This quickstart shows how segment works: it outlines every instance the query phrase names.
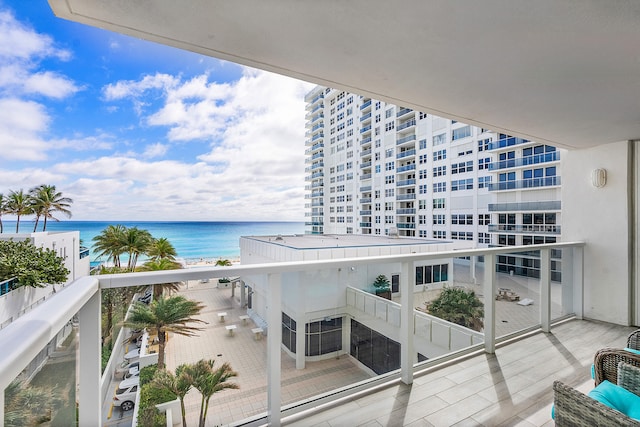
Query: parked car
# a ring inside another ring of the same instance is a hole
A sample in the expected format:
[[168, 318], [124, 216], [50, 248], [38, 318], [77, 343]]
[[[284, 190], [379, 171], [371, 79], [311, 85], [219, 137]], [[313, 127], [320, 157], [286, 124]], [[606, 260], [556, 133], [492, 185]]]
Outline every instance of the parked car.
[[124, 411], [128, 411], [133, 409], [139, 384], [139, 377], [133, 377], [120, 382], [116, 390], [114, 395], [113, 402], [114, 406], [119, 407]]
[[118, 379], [122, 380], [126, 378], [124, 377], [134, 371], [137, 372], [139, 369], [139, 362], [130, 362], [125, 360], [115, 369], [114, 374], [114, 379]]

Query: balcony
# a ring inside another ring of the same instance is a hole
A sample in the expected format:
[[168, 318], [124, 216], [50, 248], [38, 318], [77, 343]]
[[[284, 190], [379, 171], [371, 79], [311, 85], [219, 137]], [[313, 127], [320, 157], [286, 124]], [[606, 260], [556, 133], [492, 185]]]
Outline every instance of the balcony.
[[313, 142], [319, 139], [324, 138], [324, 134], [321, 132], [322, 133], [315, 134], [311, 139], [312, 143]]
[[313, 179], [320, 178], [324, 176], [324, 173], [322, 172], [313, 172], [315, 173], [311, 174], [311, 179]]
[[396, 200], [399, 201], [410, 200], [414, 200], [416, 199], [416, 195], [415, 193], [412, 193], [408, 194], [400, 194], [396, 195]]
[[370, 222], [362, 222], [361, 224], [360, 222], [360, 227], [363, 228], [370, 228], [372, 227], [372, 223]]
[[412, 111], [414, 110], [407, 108], [402, 108], [397, 112], [396, 117], [399, 118], [400, 118], [407, 115], [414, 112]]
[[412, 171], [416, 169], [416, 167], [415, 163], [413, 164], [412, 164], [401, 166], [396, 169], [397, 173], [407, 172], [408, 171]]
[[415, 126], [416, 125], [416, 121], [415, 118], [409, 120], [398, 124], [398, 125], [396, 128], [397, 132], [402, 131], [406, 129], [408, 129]]
[[368, 161], [361, 163], [360, 166], [361, 169], [370, 168], [372, 166], [372, 162], [371, 161]]
[[370, 121], [371, 117], [371, 112], [369, 112], [360, 117], [360, 122], [363, 123], [367, 121]]
[[365, 149], [360, 152], [361, 157], [364, 157], [370, 155], [372, 153], [372, 149], [370, 148], [366, 149]]
[[[154, 272], [82, 277], [0, 331], [0, 377], [3, 390], [76, 314], [79, 322], [78, 396], [80, 425], [101, 425], [102, 396], [110, 398], [100, 387], [100, 353], [99, 304], [100, 290], [155, 283], [200, 281], [224, 276], [259, 277], [267, 283], [270, 308], [266, 323], [280, 326], [285, 273], [299, 272], [305, 277], [323, 277], [336, 271], [354, 274], [366, 270], [371, 263], [413, 273], [415, 265], [449, 259], [450, 265], [448, 283], [467, 282], [470, 275], [476, 278], [479, 292], [492, 297], [484, 299], [485, 320], [483, 332], [476, 332], [414, 310], [414, 299], [421, 295], [414, 288], [422, 285], [412, 273], [399, 276], [400, 303], [382, 299], [351, 286], [344, 289], [346, 304], [342, 309], [351, 318], [364, 321], [369, 318], [387, 326], [404, 350], [399, 360], [399, 369], [350, 384], [343, 374], [331, 380], [333, 388], [317, 395], [298, 394], [290, 402], [289, 386], [300, 391], [306, 374], [315, 371], [297, 370], [290, 364], [281, 365], [282, 328], [270, 327], [265, 346], [251, 346], [264, 354], [257, 355], [257, 360], [269, 360], [262, 368], [266, 385], [243, 386], [232, 403], [258, 408], [255, 420], [277, 424], [286, 419], [288, 424], [309, 423], [315, 415], [348, 423], [351, 418], [377, 420], [385, 424], [401, 409], [404, 422], [412, 422], [406, 417], [415, 417], [439, 425], [446, 425], [467, 419], [491, 425], [498, 424], [515, 417], [537, 416], [541, 424], [548, 421], [551, 382], [556, 379], [588, 384], [591, 359], [596, 349], [609, 345], [622, 346], [626, 335], [634, 328], [570, 319], [583, 316], [580, 302], [582, 289], [581, 272], [583, 243], [566, 243], [548, 245], [434, 252], [318, 261], [212, 267]], [[495, 300], [492, 296], [506, 283], [516, 286], [508, 274], [496, 273], [497, 259], [525, 249], [539, 251], [539, 279], [524, 278], [514, 291], [536, 302], [529, 307]], [[551, 250], [563, 250], [563, 282], [551, 281]], [[444, 352], [415, 365], [413, 350], [426, 346], [443, 347]], [[207, 346], [207, 339], [174, 336], [170, 344], [184, 349], [192, 339]], [[361, 393], [369, 403], [356, 412], [354, 393]], [[215, 395], [211, 405], [222, 412], [227, 396]], [[246, 345], [232, 351], [233, 342], [223, 336], [230, 352], [239, 354]], [[247, 369], [238, 358], [233, 358], [232, 365], [242, 372]], [[461, 257], [482, 257], [484, 261], [470, 264]], [[390, 389], [400, 396], [407, 394], [406, 399], [388, 399]], [[317, 383], [304, 387], [306, 393], [320, 390]], [[288, 365], [293, 371], [286, 381], [281, 380]], [[228, 418], [215, 421], [225, 424], [241, 420]], [[311, 411], [296, 421], [303, 410]], [[375, 395], [387, 396], [379, 401]], [[553, 335], [541, 333], [553, 330]]]
[[416, 140], [416, 136], [417, 135], [414, 134], [410, 135], [397, 139], [396, 145], [399, 146], [409, 142], [412, 142]]
[[370, 216], [372, 213], [372, 211], [370, 210], [361, 210], [360, 213], [361, 216]]
[[361, 180], [367, 180], [372, 178], [372, 174], [370, 173], [364, 173], [366, 174], [362, 174], [360, 177]]
[[406, 180], [398, 180], [396, 183], [396, 187], [401, 187], [412, 186], [416, 184], [416, 180], [414, 179], [408, 179]]
[[398, 229], [415, 229], [415, 223], [398, 223], [396, 224]]
[[495, 150], [509, 147], [522, 144], [528, 143], [531, 141], [521, 138], [509, 137], [494, 141], [489, 144], [488, 150]]
[[319, 158], [324, 158], [324, 154], [323, 152], [319, 152], [317, 153], [316, 153], [311, 156], [311, 160], [315, 160]]
[[371, 108], [372, 102], [371, 100], [367, 100], [360, 106], [360, 110], [363, 111], [365, 111]]
[[371, 131], [372, 127], [370, 124], [369, 126], [365, 126], [360, 129], [360, 133], [363, 134]]
[[416, 209], [414, 208], [398, 208], [400, 209], [396, 209], [396, 214], [399, 215], [413, 215], [416, 213]]
[[560, 160], [560, 152], [558, 151], [548, 153], [530, 156], [522, 157], [523, 158], [505, 160], [489, 163], [489, 170], [498, 170], [519, 167], [551, 162], [558, 161]]
[[360, 203], [364, 204], [371, 203], [372, 199], [371, 197], [364, 197], [360, 199]]
[[396, 159], [407, 158], [405, 157], [415, 156], [416, 152], [416, 150], [414, 149], [410, 149], [396, 154]]
[[320, 163], [316, 163], [311, 166], [311, 170], [315, 170], [324, 167], [324, 163], [322, 162], [318, 162]]
[[544, 187], [559, 186], [561, 182], [561, 176], [550, 176], [552, 177], [536, 178], [514, 181], [507, 181], [495, 183], [489, 183], [488, 186], [489, 191], [493, 191], [514, 190], [536, 188]]
[[372, 139], [370, 136], [368, 137], [363, 138], [361, 142], [360, 141], [361, 146], [363, 146], [367, 144], [371, 143]]
[[534, 202], [523, 202], [503, 203], [489, 204], [488, 207], [489, 212], [497, 212], [520, 211], [560, 211], [561, 207], [561, 201], [536, 201]]
[[363, 186], [359, 188], [360, 192], [366, 192], [371, 191], [372, 188], [371, 185], [367, 185], [369, 186]]
[[557, 225], [533, 224], [492, 224], [488, 226], [488, 232], [501, 232], [524, 233], [542, 234], [559, 235], [561, 232], [561, 226]]

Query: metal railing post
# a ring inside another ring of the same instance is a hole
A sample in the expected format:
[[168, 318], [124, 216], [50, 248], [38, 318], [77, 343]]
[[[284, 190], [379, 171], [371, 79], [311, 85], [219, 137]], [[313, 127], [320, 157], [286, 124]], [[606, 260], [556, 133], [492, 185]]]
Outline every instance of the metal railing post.
[[[267, 414], [270, 426], [280, 426], [281, 422], [281, 353], [280, 346], [282, 339], [281, 289], [282, 273], [273, 273], [268, 275], [267, 286], [267, 322], [268, 326], [267, 339]], [[305, 339], [302, 337], [297, 337], [297, 339]]]
[[484, 316], [484, 338], [485, 352], [493, 354], [495, 351], [495, 340], [496, 336], [495, 327], [495, 298], [496, 264], [496, 255], [491, 253], [484, 256], [484, 307], [485, 311]]
[[415, 354], [413, 338], [414, 328], [414, 295], [415, 281], [414, 262], [403, 262], [401, 265], [400, 286], [401, 298], [400, 339], [401, 350], [400, 361], [402, 382], [406, 384], [412, 384], [413, 380], [413, 367]]
[[550, 260], [550, 249], [540, 249], [540, 293], [541, 297], [540, 308], [540, 315], [541, 329], [545, 332], [550, 332], [551, 318], [551, 283]]

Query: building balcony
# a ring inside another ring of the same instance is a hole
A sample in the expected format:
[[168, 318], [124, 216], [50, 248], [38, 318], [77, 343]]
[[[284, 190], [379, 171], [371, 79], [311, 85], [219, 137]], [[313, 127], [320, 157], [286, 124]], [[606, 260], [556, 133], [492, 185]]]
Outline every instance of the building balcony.
[[396, 214], [399, 215], [413, 215], [416, 213], [416, 209], [414, 208], [398, 208], [400, 209], [396, 209]]
[[415, 223], [397, 223], [396, 225], [398, 229], [415, 229]]
[[372, 166], [372, 162], [371, 161], [368, 161], [361, 163], [360, 166], [361, 169], [370, 168]]
[[360, 225], [361, 228], [370, 228], [372, 227], [372, 223], [370, 222], [361, 222]]
[[410, 200], [414, 200], [416, 199], [416, 195], [415, 193], [412, 193], [408, 194], [400, 194], [396, 195], [396, 200], [399, 201]]
[[324, 167], [324, 163], [322, 162], [318, 162], [320, 163], [316, 163], [312, 165], [311, 166], [311, 170], [315, 170]]
[[368, 149], [362, 149], [360, 153], [361, 157], [364, 157], [370, 155], [372, 153], [372, 149], [370, 148], [366, 148]]
[[322, 133], [315, 134], [311, 139], [312, 142], [314, 142], [322, 138], [324, 138], [324, 134], [321, 132]]
[[396, 181], [396, 187], [400, 187], [413, 186], [416, 184], [416, 180], [414, 179], [407, 179], [405, 180], [400, 180]]
[[324, 205], [323, 200], [313, 200], [311, 204], [312, 208], [313, 207], [323, 206]]
[[315, 172], [312, 174], [311, 175], [311, 179], [313, 179], [320, 178], [324, 176], [324, 174], [321, 170], [320, 172]]
[[499, 232], [524, 233], [531, 234], [529, 233], [538, 234], [548, 234], [557, 235], [561, 234], [561, 226], [553, 224], [492, 224], [488, 226], [488, 231], [496, 233]]
[[372, 127], [371, 125], [367, 125], [369, 126], [365, 126], [360, 129], [360, 133], [363, 134], [371, 131]]
[[311, 160], [315, 160], [319, 158], [324, 158], [324, 154], [323, 152], [319, 152], [317, 153], [316, 153], [311, 156]]
[[319, 123], [315, 125], [314, 125], [311, 130], [312, 133], [322, 129], [324, 128], [324, 123]]
[[371, 100], [367, 100], [360, 106], [360, 110], [364, 112], [365, 111], [369, 110], [371, 108], [372, 102]]
[[361, 181], [362, 180], [367, 180], [372, 178], [372, 174], [370, 173], [365, 173], [360, 176]]
[[372, 211], [370, 210], [361, 210], [360, 213], [361, 216], [370, 216], [372, 213]]
[[404, 122], [399, 123], [397, 127], [396, 126], [396, 131], [400, 132], [408, 130], [416, 125], [416, 121], [415, 118], [413, 118], [409, 120]]
[[371, 185], [366, 185], [368, 186], [362, 186], [359, 188], [360, 192], [366, 192], [371, 191], [372, 187]]
[[397, 118], [401, 118], [410, 114], [413, 113], [413, 110], [408, 108], [402, 108], [397, 112], [396, 117]]
[[325, 184], [321, 181], [319, 182], [314, 182], [311, 186], [310, 188], [314, 188], [323, 187], [324, 185]]
[[[82, 277], [0, 330], [0, 385], [3, 391], [55, 336], [75, 318], [78, 322], [76, 371], [79, 392], [77, 396], [80, 425], [102, 425], [103, 399], [111, 399], [113, 394], [102, 387], [101, 381], [110, 380], [112, 373], [108, 371], [102, 377], [100, 362], [100, 291], [107, 289], [169, 282], [198, 283], [225, 276], [240, 277], [260, 277], [268, 286], [269, 313], [264, 322], [278, 327], [270, 327], [264, 345], [256, 345], [251, 333], [244, 338], [241, 330], [232, 340], [222, 331], [199, 337], [172, 336], [173, 349], [206, 346], [215, 352], [218, 340], [226, 340], [225, 355], [239, 374], [255, 375], [256, 386], [243, 383], [241, 390], [214, 395], [211, 404], [220, 412], [229, 414], [212, 422], [221, 424], [242, 423], [227, 410], [229, 402], [253, 408], [252, 419], [257, 423], [297, 425], [317, 424], [334, 418], [347, 425], [371, 421], [386, 425], [401, 416], [404, 424], [422, 420], [435, 425], [450, 425], [461, 422], [497, 425], [531, 419], [538, 425], [550, 422], [551, 384], [556, 378], [575, 385], [590, 384], [589, 366], [596, 349], [609, 346], [624, 347], [626, 337], [634, 328], [576, 319], [582, 318], [582, 243], [559, 243], [550, 245], [401, 254], [375, 257], [376, 269], [411, 272], [400, 276], [398, 286], [399, 302], [386, 300], [351, 286], [343, 290], [345, 306], [337, 308], [349, 319], [383, 326], [402, 351], [398, 359], [380, 360], [376, 366], [389, 366], [391, 370], [378, 376], [363, 372], [351, 380], [342, 369], [326, 367], [354, 356], [365, 347], [343, 348], [341, 357], [322, 362], [323, 372], [337, 371], [328, 389], [306, 377], [315, 372], [313, 365], [299, 370], [281, 363], [283, 335], [281, 329], [285, 276], [297, 271], [304, 277], [322, 277], [339, 271], [349, 275], [349, 284], [374, 262], [366, 258], [215, 267]], [[479, 293], [490, 296], [484, 299], [484, 331], [478, 332], [450, 323], [413, 309], [415, 300], [425, 286], [425, 275], [413, 275], [414, 265], [441, 264], [445, 258], [452, 267], [446, 272], [445, 285], [469, 284], [468, 275], [475, 277]], [[500, 258], [525, 249], [539, 251], [538, 279], [528, 277], [525, 284], [519, 286], [507, 272], [499, 272]], [[534, 306], [520, 306], [515, 303], [495, 301], [494, 296], [506, 283], [522, 298], [533, 299]], [[553, 281], [550, 252], [555, 249], [563, 251], [562, 281]], [[257, 360], [270, 360], [261, 366], [243, 364], [240, 355], [246, 353], [248, 347], [257, 353]], [[423, 354], [428, 360], [416, 363], [416, 352], [442, 347], [442, 353]], [[462, 257], [483, 258], [471, 264]], [[238, 304], [234, 298], [225, 297], [229, 304]], [[239, 304], [235, 315], [245, 312]], [[370, 228], [371, 223], [360, 223], [361, 227]], [[390, 395], [407, 397], [388, 399]]]
[[490, 143], [488, 149], [491, 150], [496, 150], [513, 146], [528, 143], [531, 141], [522, 138], [512, 137], [508, 137], [494, 141]]
[[516, 159], [512, 159], [489, 163], [489, 170], [499, 170], [520, 167], [544, 163], [555, 162], [560, 160], [560, 151], [555, 151], [547, 153], [529, 156]]
[[372, 139], [370, 136], [362, 139], [360, 143], [362, 147], [363, 146], [367, 144], [371, 143]]
[[545, 201], [523, 202], [501, 203], [489, 204], [488, 207], [489, 212], [498, 212], [521, 211], [561, 211], [561, 201], [557, 200], [558, 201]]
[[360, 203], [363, 204], [371, 203], [372, 199], [371, 197], [364, 197], [360, 199]]
[[311, 193], [311, 197], [313, 198], [322, 197], [324, 196], [324, 192], [322, 191], [315, 191]]
[[416, 136], [417, 135], [413, 134], [411, 135], [410, 135], [397, 139], [396, 144], [397, 146], [401, 146], [401, 145], [413, 142], [416, 140]]
[[405, 157], [415, 156], [416, 152], [416, 150], [414, 149], [410, 149], [396, 154], [396, 159], [407, 158]]
[[371, 120], [371, 112], [365, 114], [360, 117], [360, 122], [363, 123]]
[[312, 125], [318, 121], [324, 118], [324, 114], [320, 113], [321, 114], [311, 115], [310, 115], [311, 117], [309, 121], [310, 124]]
[[413, 164], [412, 164], [401, 166], [396, 169], [397, 173], [401, 173], [409, 171], [412, 171], [416, 169], [416, 167], [415, 163]]
[[524, 189], [558, 186], [561, 184], [561, 176], [550, 176], [552, 177], [536, 178], [514, 181], [507, 181], [495, 183], [489, 183], [488, 186], [489, 191], [519, 190]]

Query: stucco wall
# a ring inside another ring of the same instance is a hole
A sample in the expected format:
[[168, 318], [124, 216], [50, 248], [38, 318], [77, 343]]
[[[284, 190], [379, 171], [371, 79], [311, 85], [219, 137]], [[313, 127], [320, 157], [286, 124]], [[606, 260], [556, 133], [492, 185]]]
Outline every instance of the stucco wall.
[[[562, 212], [563, 218], [563, 225], [562, 237], [563, 241], [585, 241], [584, 258], [584, 317], [625, 325], [630, 323], [629, 297], [630, 293], [630, 253], [629, 249], [630, 223], [628, 190], [631, 172], [628, 167], [629, 143], [623, 142], [604, 145], [591, 149], [568, 151], [563, 158]], [[591, 171], [597, 168], [607, 169], [607, 184], [602, 188], [595, 188], [591, 182]]]

